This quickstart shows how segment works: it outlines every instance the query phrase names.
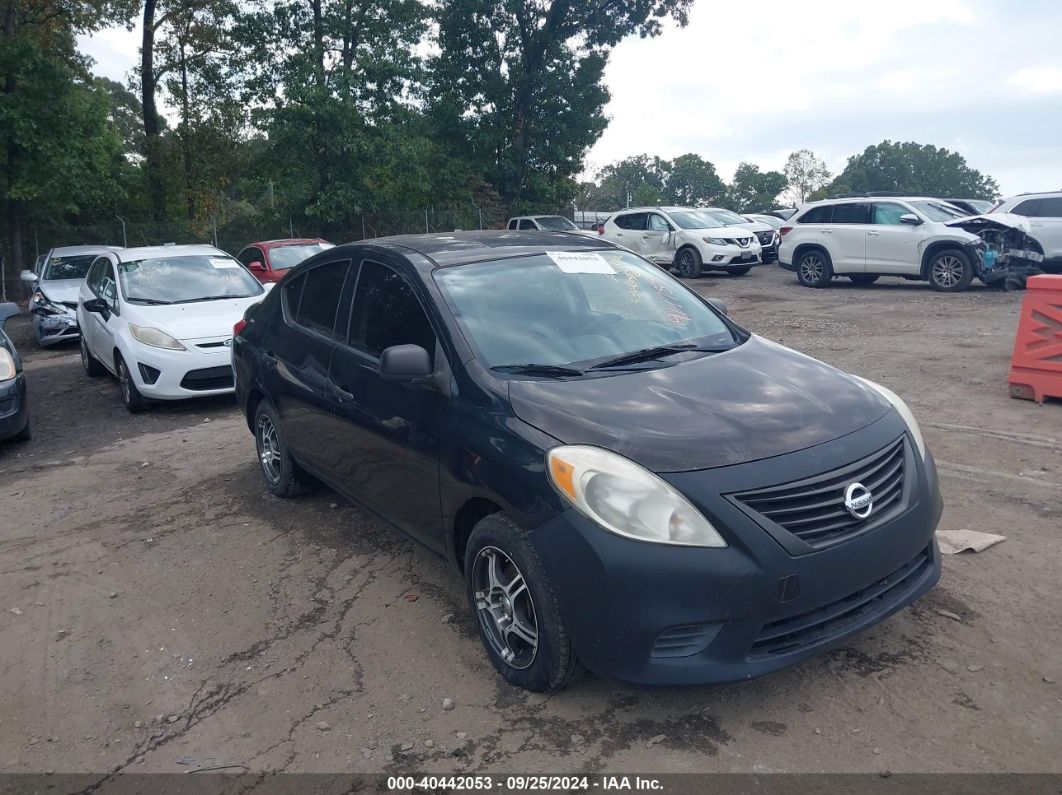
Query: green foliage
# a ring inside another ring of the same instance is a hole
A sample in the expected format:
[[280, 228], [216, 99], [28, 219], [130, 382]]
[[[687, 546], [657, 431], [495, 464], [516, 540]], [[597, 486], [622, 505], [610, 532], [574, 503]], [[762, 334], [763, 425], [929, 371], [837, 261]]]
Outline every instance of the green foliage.
[[887, 140], [875, 146], [868, 146], [862, 153], [849, 158], [845, 169], [829, 186], [814, 195], [818, 197], [840, 193], [859, 193], [871, 191], [894, 191], [910, 195], [921, 195], [962, 198], [994, 199], [1000, 191], [995, 180], [970, 167], [961, 155], [943, 148], [911, 142], [894, 142]]
[[763, 172], [753, 164], [742, 162], [737, 168], [728, 191], [727, 207], [739, 212], [751, 212], [764, 210], [774, 206], [778, 196], [785, 188], [787, 183], [785, 175], [776, 171]]
[[790, 196], [797, 203], [804, 203], [810, 194], [826, 185], [832, 176], [823, 160], [817, 157], [811, 150], [801, 149], [791, 153], [787, 159], [784, 172]]

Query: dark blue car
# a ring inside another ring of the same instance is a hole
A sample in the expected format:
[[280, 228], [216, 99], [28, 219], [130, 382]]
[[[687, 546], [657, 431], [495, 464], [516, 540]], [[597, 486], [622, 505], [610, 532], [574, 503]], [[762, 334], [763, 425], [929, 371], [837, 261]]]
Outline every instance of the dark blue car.
[[27, 441], [32, 437], [26, 397], [26, 385], [20, 357], [14, 344], [7, 335], [4, 328], [7, 320], [21, 312], [15, 303], [0, 303], [0, 442], [11, 439], [18, 441]]
[[322, 481], [454, 562], [466, 581], [470, 611], [494, 665], [508, 681], [531, 690], [551, 690], [565, 685], [581, 666], [624, 681], [651, 684], [715, 683], [748, 679], [790, 665], [846, 640], [918, 598], [938, 581], [941, 565], [933, 534], [942, 509], [935, 466], [909, 408], [890, 391], [743, 330], [714, 305], [639, 256], [601, 240], [557, 233], [513, 231], [398, 237], [336, 247], [297, 266], [237, 325], [233, 349], [237, 397], [246, 415], [268, 488], [277, 496], [294, 496], [311, 478]]

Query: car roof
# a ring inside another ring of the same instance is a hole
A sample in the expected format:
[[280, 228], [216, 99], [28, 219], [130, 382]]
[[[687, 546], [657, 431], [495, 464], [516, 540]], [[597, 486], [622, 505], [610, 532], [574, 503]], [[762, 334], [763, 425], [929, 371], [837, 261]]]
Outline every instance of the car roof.
[[147, 259], [156, 259], [169, 257], [201, 255], [230, 257], [228, 254], [211, 245], [203, 244], [186, 244], [182, 245], [167, 245], [120, 249], [115, 252], [120, 262], [128, 262]]
[[1023, 199], [1047, 197], [1055, 197], [1062, 195], [1062, 191], [1043, 191], [1041, 192], [1027, 192], [1008, 197], [1002, 200], [1005, 202], [1019, 199]]
[[248, 243], [243, 248], [256, 247], [268, 249], [283, 247], [293, 245], [307, 245], [330, 242], [320, 238], [290, 238], [286, 239], [278, 239]]
[[47, 256], [69, 256], [106, 253], [112, 251], [121, 251], [122, 247], [106, 245], [78, 245], [72, 246], [54, 247]]
[[612, 250], [621, 248], [600, 238], [573, 235], [569, 233], [531, 230], [504, 230], [500, 231], [467, 231], [448, 233], [394, 236], [362, 241], [347, 245], [351, 247], [363, 245], [388, 249], [400, 253], [411, 251], [420, 254], [441, 267], [453, 266], [505, 258], [538, 254], [550, 251], [579, 251]]
[[877, 201], [881, 202], [896, 201], [933, 201], [946, 203], [948, 201], [937, 197], [925, 196], [890, 195], [886, 196], [850, 196], [841, 198], [825, 199], [812, 202], [808, 202], [802, 205], [802, 210], [812, 207], [826, 204], [849, 203], [865, 203]]

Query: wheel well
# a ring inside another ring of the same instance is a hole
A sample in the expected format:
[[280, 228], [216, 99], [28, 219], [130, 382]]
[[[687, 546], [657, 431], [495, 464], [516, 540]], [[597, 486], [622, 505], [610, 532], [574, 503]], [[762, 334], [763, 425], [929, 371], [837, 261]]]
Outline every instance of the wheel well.
[[464, 503], [455, 515], [453, 530], [454, 552], [459, 568], [463, 571], [465, 547], [473, 529], [478, 522], [487, 516], [502, 511], [502, 507], [488, 499], [480, 497], [475, 497]]
[[794, 251], [792, 259], [792, 263], [794, 266], [798, 263], [801, 256], [809, 250], [816, 250], [822, 252], [826, 257], [828, 262], [832, 263], [832, 259], [830, 256], [828, 251], [821, 245], [813, 243], [805, 243], [797, 246]]
[[928, 271], [929, 265], [933, 257], [945, 250], [952, 249], [962, 251], [962, 245], [953, 241], [937, 241], [928, 246], [923, 256], [921, 266], [921, 276], [923, 280], [928, 280]]
[[264, 397], [264, 394], [255, 387], [249, 392], [246, 405], [246, 420], [249, 428], [253, 433], [254, 429], [254, 416], [258, 405]]
[[121, 353], [117, 347], [115, 347], [112, 352], [112, 360], [116, 373], [118, 369], [118, 362], [121, 357]]

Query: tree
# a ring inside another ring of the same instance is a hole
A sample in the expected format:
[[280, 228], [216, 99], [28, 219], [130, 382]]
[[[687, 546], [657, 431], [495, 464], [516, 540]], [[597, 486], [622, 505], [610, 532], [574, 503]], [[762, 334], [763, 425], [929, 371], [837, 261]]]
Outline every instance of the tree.
[[585, 209], [609, 210], [628, 206], [628, 198], [630, 204], [637, 206], [659, 204], [663, 198], [670, 163], [659, 158], [646, 155], [638, 155], [617, 162], [604, 167], [597, 173], [595, 190], [587, 198]]
[[787, 182], [786, 177], [783, 173], [775, 171], [762, 172], [756, 165], [743, 162], [737, 168], [728, 191], [728, 206], [739, 212], [748, 212], [766, 210], [775, 203], [779, 194], [785, 189]]
[[627, 35], [656, 36], [662, 31], [662, 20], [670, 16], [684, 26], [691, 0], [634, 0], [622, 3], [609, 0], [456, 0], [436, 5], [439, 53], [432, 61], [430, 103], [440, 136], [457, 146], [471, 145], [473, 162], [486, 164], [484, 176], [497, 187], [504, 202], [511, 210], [569, 200], [577, 190], [573, 178], [581, 170], [583, 155], [607, 126], [602, 110], [609, 96], [601, 81], [610, 50]]
[[666, 182], [664, 192], [664, 200], [670, 204], [689, 206], [707, 206], [720, 204], [726, 200], [726, 186], [718, 175], [713, 164], [702, 159], [699, 155], [688, 153], [677, 157], [668, 164]]
[[827, 168], [825, 162], [819, 158], [810, 149], [801, 149], [790, 153], [784, 168], [784, 173], [791, 198], [797, 203], [801, 204], [807, 201], [809, 195], [829, 182], [832, 175]]
[[894, 142], [887, 140], [877, 145], [867, 147], [861, 154], [850, 157], [844, 170], [826, 189], [824, 193], [860, 193], [872, 191], [895, 191], [903, 194], [963, 198], [994, 199], [999, 191], [996, 180], [970, 167], [961, 155], [943, 148], [911, 142]]

